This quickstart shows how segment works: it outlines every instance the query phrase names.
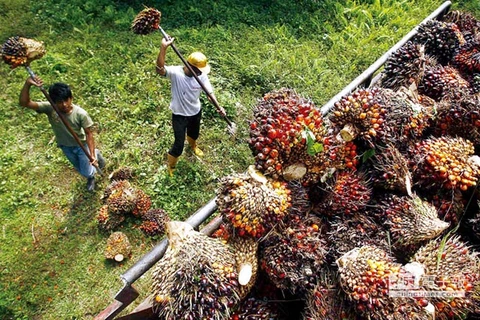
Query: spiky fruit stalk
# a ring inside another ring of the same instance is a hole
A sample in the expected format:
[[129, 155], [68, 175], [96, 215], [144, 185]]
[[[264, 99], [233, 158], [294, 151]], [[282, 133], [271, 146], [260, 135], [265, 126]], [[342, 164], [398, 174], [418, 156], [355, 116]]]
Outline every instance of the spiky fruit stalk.
[[31, 61], [38, 59], [44, 56], [46, 52], [43, 41], [41, 42], [31, 39], [16, 36], [8, 39], [2, 46], [0, 53], [4, 62], [10, 65], [12, 69], [22, 65], [29, 65]]
[[392, 245], [395, 252], [403, 257], [409, 257], [422, 245], [441, 234], [450, 224], [443, 221], [438, 218], [437, 212], [435, 207], [429, 203], [421, 199], [416, 195], [410, 196], [400, 196], [393, 194], [384, 194], [376, 201], [374, 212], [377, 217], [383, 218], [383, 224], [391, 234]]
[[140, 34], [145, 35], [153, 32], [159, 29], [160, 25], [161, 13], [160, 11], [154, 8], [146, 8], [139, 12], [132, 23], [131, 27], [132, 31], [136, 34]]
[[448, 190], [454, 190], [459, 189], [464, 191], [477, 184], [480, 168], [477, 159], [474, 155], [474, 146], [470, 141], [462, 138], [454, 138], [446, 136], [436, 138], [434, 137], [422, 141], [416, 144], [412, 154], [413, 160], [416, 166], [413, 170], [414, 178], [417, 184], [424, 188], [444, 188]]
[[367, 319], [420, 319], [424, 320], [428, 319], [426, 311], [411, 298], [395, 297], [389, 297], [389, 282], [393, 279], [407, 273], [400, 264], [395, 262], [385, 251], [375, 247], [369, 246], [362, 246], [347, 253], [337, 260], [340, 276], [340, 284], [347, 297], [354, 305], [357, 312], [363, 317]]
[[[422, 264], [425, 268], [425, 280], [422, 284], [424, 289], [433, 293], [431, 300], [436, 310], [436, 316], [441, 319], [446, 318], [459, 318], [463, 319], [471, 311], [474, 306], [474, 288], [480, 284], [479, 263], [478, 254], [474, 252], [463, 242], [456, 236], [445, 239], [437, 239], [431, 241], [420, 249], [411, 260]], [[441, 296], [442, 291], [445, 295]], [[458, 292], [457, 296], [453, 295]]]
[[451, 10], [443, 16], [441, 20], [447, 23], [453, 23], [457, 25], [462, 34], [469, 32], [474, 33], [480, 31], [480, 22], [472, 13], [464, 11], [456, 10]]
[[240, 302], [239, 293], [238, 275], [235, 271], [235, 259], [234, 255], [225, 244], [218, 240], [196, 231], [188, 224], [183, 222], [173, 221], [167, 223], [167, 233], [169, 241], [169, 245], [163, 257], [156, 265], [152, 275], [152, 302], [155, 313], [162, 319], [201, 319], [206, 318], [214, 320], [229, 319], [231, 310]]
[[318, 279], [318, 272], [325, 261], [326, 251], [326, 243], [322, 230], [322, 223], [320, 219], [312, 216], [308, 218], [291, 214], [285, 222], [278, 226], [276, 230], [268, 234], [261, 244], [260, 257], [260, 262], [261, 268], [265, 271], [269, 278], [278, 288], [289, 291], [294, 294], [303, 294], [307, 291], [313, 289]]
[[261, 237], [283, 219], [291, 205], [290, 192], [285, 183], [268, 180], [264, 176], [259, 173], [255, 173], [250, 170], [249, 173], [232, 175], [222, 178], [220, 182], [221, 185], [217, 191], [217, 197], [216, 201], [219, 210], [222, 214], [225, 222], [227, 222], [233, 226], [239, 236], [245, 236], [257, 238]]
[[120, 262], [127, 258], [131, 257], [132, 248], [129, 241], [128, 237], [124, 233], [120, 232], [114, 232], [109, 236], [105, 250], [104, 255], [106, 259], [113, 259], [118, 262]]
[[161, 209], [150, 209], [142, 216], [143, 222], [139, 227], [146, 235], [150, 236], [154, 236], [158, 235], [160, 236], [164, 235], [165, 231], [165, 227], [166, 223], [170, 221], [169, 215], [165, 210]]

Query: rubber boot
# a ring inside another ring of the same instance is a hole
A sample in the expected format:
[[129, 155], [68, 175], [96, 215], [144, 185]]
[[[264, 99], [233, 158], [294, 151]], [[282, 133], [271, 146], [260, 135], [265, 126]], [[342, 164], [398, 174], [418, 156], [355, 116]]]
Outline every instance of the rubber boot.
[[203, 157], [204, 154], [202, 150], [199, 148], [198, 147], [196, 143], [196, 140], [192, 139], [191, 137], [187, 136], [187, 140], [189, 145], [196, 156], [197, 155], [199, 157]]
[[167, 154], [167, 166], [168, 172], [170, 177], [172, 177], [175, 171], [175, 168], [178, 161], [178, 157], [174, 157], [169, 154]]

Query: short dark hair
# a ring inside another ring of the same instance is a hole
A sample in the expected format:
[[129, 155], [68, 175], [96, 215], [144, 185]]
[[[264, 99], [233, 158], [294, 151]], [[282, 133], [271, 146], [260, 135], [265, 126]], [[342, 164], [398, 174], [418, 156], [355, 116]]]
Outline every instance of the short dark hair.
[[49, 94], [54, 103], [65, 101], [73, 97], [72, 94], [70, 87], [67, 84], [63, 83], [53, 83], [49, 88]]

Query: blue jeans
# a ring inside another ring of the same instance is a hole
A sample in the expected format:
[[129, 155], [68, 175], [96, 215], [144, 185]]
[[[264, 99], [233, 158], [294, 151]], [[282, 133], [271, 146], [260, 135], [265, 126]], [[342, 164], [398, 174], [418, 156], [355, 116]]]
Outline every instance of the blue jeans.
[[[67, 158], [70, 162], [81, 175], [87, 178], [92, 178], [96, 172], [95, 167], [91, 165], [89, 159], [81, 147], [77, 146], [59, 146]], [[85, 149], [88, 151], [87, 145], [85, 145]], [[97, 149], [94, 150], [98, 153]]]

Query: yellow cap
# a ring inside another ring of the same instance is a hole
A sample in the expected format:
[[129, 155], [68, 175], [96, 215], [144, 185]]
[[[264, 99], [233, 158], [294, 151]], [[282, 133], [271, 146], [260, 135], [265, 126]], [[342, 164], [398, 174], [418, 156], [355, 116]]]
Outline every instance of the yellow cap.
[[188, 56], [187, 61], [190, 64], [194, 66], [200, 70], [203, 74], [208, 74], [210, 71], [210, 65], [207, 63], [208, 61], [206, 57], [203, 53], [199, 52], [193, 52]]

